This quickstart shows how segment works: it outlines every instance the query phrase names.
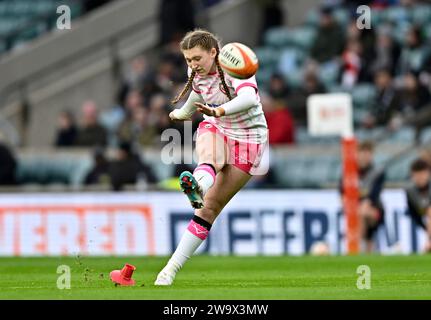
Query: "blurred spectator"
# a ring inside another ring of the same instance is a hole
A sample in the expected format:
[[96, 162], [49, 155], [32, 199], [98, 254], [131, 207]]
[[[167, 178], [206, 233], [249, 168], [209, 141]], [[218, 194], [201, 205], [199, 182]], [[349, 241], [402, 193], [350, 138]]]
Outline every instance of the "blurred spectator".
[[145, 80], [148, 76], [150, 74], [151, 70], [148, 64], [147, 58], [143, 55], [139, 55], [133, 58], [129, 66], [130, 69], [126, 75], [125, 81], [129, 88], [130, 89], [135, 89], [139, 90]]
[[[166, 61], [166, 65], [172, 69], [176, 69], [172, 66], [178, 58], [174, 58], [172, 53], [168, 53], [162, 60], [161, 56], [156, 62], [157, 67], [151, 66], [144, 55], [139, 56], [132, 60], [128, 70], [124, 77], [119, 96], [119, 104], [123, 105], [126, 104], [127, 95], [131, 91], [135, 90], [140, 92], [144, 104], [148, 104], [150, 98], [155, 94], [160, 92], [164, 89], [159, 86], [157, 79], [158, 73], [160, 72], [161, 64], [164, 72], [167, 68], [163, 69], [165, 65], [163, 61]], [[170, 75], [175, 72], [170, 70]], [[176, 73], [179, 74], [180, 70]]]
[[311, 57], [320, 63], [327, 62], [335, 58], [341, 54], [345, 44], [343, 29], [342, 27], [338, 25], [332, 14], [332, 8], [325, 6], [320, 11], [320, 15], [319, 26], [317, 32], [316, 39], [311, 49]]
[[359, 42], [360, 38], [361, 30], [358, 28], [356, 18], [354, 15], [350, 20], [348, 26], [347, 24], [346, 37], [346, 41], [353, 40], [358, 40]]
[[[259, 34], [260, 34], [259, 41], [262, 45], [264, 38], [265, 32], [269, 29], [275, 27], [282, 26], [284, 21], [284, 17], [283, 10], [281, 6], [281, 0], [258, 0], [258, 4], [260, 8], [259, 12], [262, 12], [262, 22]], [[287, 20], [286, 23], [287, 25]]]
[[167, 58], [165, 58], [159, 62], [156, 75], [155, 76], [155, 80], [157, 85], [163, 92], [167, 94], [171, 93], [173, 86], [173, 79], [175, 79], [175, 73], [176, 67], [174, 63], [171, 59]]
[[134, 89], [130, 91], [129, 91], [126, 97], [125, 104], [124, 103], [126, 113], [135, 111], [137, 109], [144, 108], [144, 101], [143, 96], [139, 90], [135, 89]]
[[185, 62], [184, 56], [181, 50], [180, 43], [182, 39], [180, 36], [180, 38], [174, 39], [164, 46], [163, 50], [160, 56], [160, 61], [169, 61], [174, 65], [175, 69], [175, 75], [174, 80], [176, 81], [183, 82], [187, 80], [187, 66]]
[[169, 116], [170, 111], [168, 101], [164, 95], [160, 94], [155, 94], [150, 101], [150, 107], [149, 105], [150, 111], [149, 122], [155, 129], [158, 135], [162, 134], [163, 131], [171, 127], [171, 122]]
[[[365, 240], [365, 249], [368, 254], [374, 250], [374, 236], [379, 228], [384, 222], [384, 208], [381, 199], [381, 193], [383, 189], [385, 179], [385, 175], [384, 171], [376, 168], [373, 163], [374, 153], [374, 146], [372, 142], [368, 141], [364, 141], [358, 145], [357, 158], [358, 168], [360, 201], [358, 207], [358, 212], [360, 219], [360, 230], [362, 239]], [[340, 184], [340, 191], [342, 195], [344, 193], [343, 182], [341, 179]]]
[[371, 68], [372, 63], [376, 56], [376, 34], [373, 28], [369, 29], [360, 29], [359, 39], [361, 46], [361, 52], [360, 57], [361, 55], [362, 66], [360, 71], [359, 76], [358, 82], [372, 82], [373, 78], [373, 72]]
[[150, 67], [146, 57], [143, 55], [138, 55], [130, 62], [122, 80], [120, 90], [118, 96], [118, 103], [124, 106], [126, 98], [128, 94], [131, 90], [136, 90], [146, 95], [150, 95], [154, 92], [159, 90], [156, 86], [154, 82], [154, 70]]
[[138, 113], [136, 110], [144, 108], [142, 95], [138, 89], [131, 89], [127, 94], [123, 106], [116, 106], [112, 109], [101, 114], [101, 121], [105, 127], [108, 129], [110, 137], [111, 145], [117, 145], [118, 137], [121, 140], [127, 140], [131, 138], [129, 137], [125, 138], [117, 136], [120, 130], [121, 131], [125, 129], [119, 129], [132, 118], [133, 118], [133, 114]]
[[424, 112], [421, 119], [416, 115], [419, 112], [426, 111], [424, 107], [430, 103], [431, 96], [427, 88], [420, 84], [416, 75], [410, 72], [404, 75], [401, 79], [401, 83], [399, 88], [395, 88], [390, 74], [388, 70], [384, 69], [377, 72], [375, 78], [375, 82], [377, 90], [377, 98], [372, 107], [372, 113], [365, 118], [363, 122], [364, 126], [370, 128], [376, 125], [387, 125], [390, 130], [397, 130], [407, 121], [418, 121], [417, 125], [422, 127], [426, 125], [423, 120], [427, 121], [431, 115], [426, 112]]
[[[367, 2], [372, 2], [372, 7], [376, 9], [384, 9], [389, 7], [390, 6], [398, 5], [400, 1], [401, 0], [373, 0]], [[361, 0], [354, 0], [357, 2], [361, 2]]]
[[419, 79], [421, 83], [422, 84], [426, 87], [427, 87], [429, 92], [431, 92], [431, 54], [429, 55], [428, 55], [426, 59], [423, 67], [420, 73], [419, 74]]
[[269, 83], [268, 93], [275, 99], [287, 99], [287, 98], [289, 94], [289, 89], [287, 84], [284, 78], [281, 74], [277, 73], [273, 73], [271, 77]]
[[[355, 15], [356, 13], [357, 8], [361, 5], [365, 5], [370, 6], [376, 0], [343, 0], [344, 3], [343, 4], [349, 11], [351, 15]], [[387, 0], [383, 0], [381, 1], [385, 1]]]
[[389, 123], [392, 118], [399, 112], [399, 95], [394, 85], [392, 76], [388, 69], [381, 69], [375, 73], [374, 81], [377, 91], [377, 95], [375, 100], [370, 107], [371, 113], [364, 118], [362, 125], [368, 129], [376, 126], [383, 126]]
[[379, 70], [384, 69], [388, 69], [391, 74], [395, 74], [397, 65], [401, 50], [398, 44], [392, 39], [391, 34], [391, 29], [389, 26], [385, 26], [378, 31], [376, 42], [375, 46], [376, 46], [375, 52], [376, 54], [371, 64], [371, 73], [373, 74]]
[[411, 185], [405, 189], [406, 199], [407, 197], [408, 213], [416, 224], [424, 229], [428, 236], [428, 239], [425, 246], [425, 251], [431, 252], [431, 177], [429, 164], [425, 161], [421, 159], [417, 159], [412, 163], [410, 168], [411, 178]]
[[100, 124], [107, 130], [108, 140], [108, 146], [117, 146], [117, 135], [118, 129], [121, 124], [124, 120], [126, 116], [126, 113], [123, 106], [118, 104], [114, 104], [110, 109], [102, 111], [100, 115]]
[[426, 147], [424, 147], [420, 149], [418, 153], [418, 158], [422, 160], [427, 162], [430, 168], [431, 168], [431, 149]]
[[142, 161], [138, 155], [133, 152], [131, 144], [127, 142], [122, 142], [117, 151], [116, 159], [110, 164], [110, 177], [113, 191], [121, 191], [126, 184], [136, 184], [138, 179], [145, 179], [145, 182], [151, 184], [157, 183], [157, 179], [150, 166], [149, 166]]
[[0, 140], [0, 185], [4, 186], [9, 185], [16, 185], [17, 182], [16, 177], [16, 172], [18, 164], [16, 159], [10, 148], [4, 143]]
[[153, 145], [157, 138], [155, 126], [150, 123], [150, 113], [149, 109], [140, 107], [131, 111], [122, 123], [119, 128], [118, 133], [118, 137], [120, 141], [126, 141], [135, 145], [144, 146], [149, 146]]
[[319, 81], [316, 70], [307, 70], [304, 76], [304, 81], [301, 87], [295, 90], [293, 90], [288, 99], [288, 103], [292, 115], [296, 125], [300, 125], [303, 126], [307, 124], [307, 108], [306, 104], [308, 96], [312, 94], [322, 93], [326, 93], [326, 89], [323, 84]]
[[76, 142], [76, 146], [106, 146], [107, 142], [107, 130], [99, 123], [98, 116], [98, 107], [94, 101], [89, 100], [84, 102], [81, 109], [82, 117], [82, 121], [81, 126], [78, 130], [78, 134]]
[[293, 144], [295, 140], [295, 136], [294, 135], [295, 131], [294, 122], [292, 117], [288, 109], [283, 100], [279, 99], [274, 99], [270, 95], [261, 94], [262, 104], [264, 108], [265, 116], [268, 125], [269, 135], [269, 145], [286, 144]]
[[193, 30], [195, 27], [195, 10], [193, 0], [184, 0], [180, 1], [174, 0], [160, 0], [159, 17], [159, 21], [161, 22], [160, 39], [160, 45], [164, 45], [168, 43], [173, 39], [183, 36], [186, 32]]
[[57, 129], [55, 141], [55, 146], [60, 147], [67, 147], [74, 146], [77, 136], [77, 129], [75, 120], [73, 114], [69, 111], [64, 111], [60, 113], [58, 118]]
[[362, 51], [362, 47], [361, 43], [357, 40], [350, 39], [347, 43], [346, 49], [342, 55], [343, 67], [341, 83], [342, 86], [347, 89], [351, 89], [358, 81], [359, 75], [361, 71], [362, 65], [361, 57]]
[[430, 102], [430, 94], [426, 87], [423, 86], [419, 81], [417, 77], [414, 73], [410, 72], [404, 75], [402, 79], [402, 83], [400, 93], [400, 111], [403, 117], [407, 117], [412, 116]]
[[421, 31], [419, 27], [411, 27], [408, 31], [406, 35], [405, 44], [402, 49], [398, 65], [398, 74], [403, 75], [409, 72], [419, 73], [425, 62], [429, 54], [429, 48], [425, 46], [421, 35]]
[[88, 174], [86, 175], [85, 182], [86, 185], [100, 184], [105, 185], [110, 185], [109, 162], [105, 156], [104, 149], [97, 147], [93, 153], [93, 159], [94, 163], [92, 168]]

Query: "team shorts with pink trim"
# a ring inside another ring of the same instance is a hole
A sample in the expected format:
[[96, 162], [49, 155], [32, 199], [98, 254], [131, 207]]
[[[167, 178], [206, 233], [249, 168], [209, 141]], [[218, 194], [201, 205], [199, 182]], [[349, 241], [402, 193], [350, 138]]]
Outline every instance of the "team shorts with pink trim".
[[199, 136], [207, 132], [214, 133], [222, 137], [225, 144], [225, 150], [227, 149], [228, 154], [227, 161], [228, 164], [231, 164], [243, 171], [251, 175], [252, 175], [253, 169], [259, 166], [262, 157], [264, 145], [260, 144], [244, 142], [232, 139], [223, 134], [215, 125], [208, 121], [202, 121], [199, 125], [197, 135]]

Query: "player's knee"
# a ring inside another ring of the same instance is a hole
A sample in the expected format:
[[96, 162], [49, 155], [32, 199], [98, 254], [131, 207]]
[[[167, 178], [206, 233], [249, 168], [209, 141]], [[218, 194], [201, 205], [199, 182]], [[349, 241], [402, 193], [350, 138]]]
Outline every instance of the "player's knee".
[[202, 163], [208, 163], [214, 166], [218, 173], [223, 167], [224, 165], [224, 158], [215, 154], [211, 153], [213, 152], [206, 151], [199, 154], [199, 162]]

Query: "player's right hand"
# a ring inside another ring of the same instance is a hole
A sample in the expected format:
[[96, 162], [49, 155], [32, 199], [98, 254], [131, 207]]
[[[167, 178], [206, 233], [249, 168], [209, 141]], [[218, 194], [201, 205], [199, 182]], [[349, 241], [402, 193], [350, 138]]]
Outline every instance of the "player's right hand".
[[183, 121], [191, 119], [189, 118], [191, 117], [180, 109], [174, 109], [173, 111], [169, 113], [169, 116], [172, 121]]

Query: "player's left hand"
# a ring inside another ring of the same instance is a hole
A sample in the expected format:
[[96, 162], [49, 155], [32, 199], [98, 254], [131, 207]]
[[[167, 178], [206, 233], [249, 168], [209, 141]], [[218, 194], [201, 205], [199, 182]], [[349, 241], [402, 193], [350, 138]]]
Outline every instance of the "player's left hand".
[[208, 116], [212, 116], [213, 117], [218, 118], [224, 115], [225, 112], [223, 108], [222, 107], [212, 108], [206, 105], [199, 102], [195, 102], [195, 106], [197, 107], [197, 111], [204, 114]]

